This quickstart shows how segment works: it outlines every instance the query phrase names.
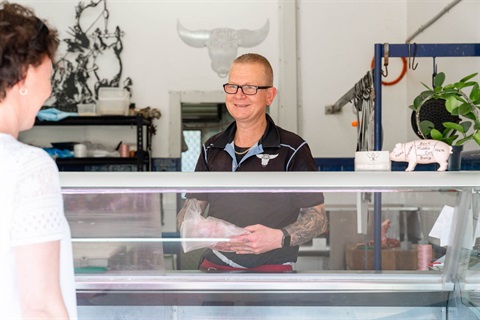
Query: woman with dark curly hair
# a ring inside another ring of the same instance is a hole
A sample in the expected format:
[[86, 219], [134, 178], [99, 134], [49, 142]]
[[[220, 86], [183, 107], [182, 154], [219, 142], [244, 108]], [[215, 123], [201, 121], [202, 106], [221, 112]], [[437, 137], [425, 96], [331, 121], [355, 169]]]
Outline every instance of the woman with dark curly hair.
[[21, 5], [6, 2], [0, 2], [0, 202], [1, 206], [0, 217], [0, 313], [2, 319], [70, 319], [77, 318], [70, 229], [63, 212], [63, 201], [60, 188], [58, 170], [54, 161], [42, 149], [26, 145], [18, 141], [19, 132], [30, 129], [40, 108], [51, 94], [52, 61], [59, 44], [57, 32], [36, 16], [33, 11]]

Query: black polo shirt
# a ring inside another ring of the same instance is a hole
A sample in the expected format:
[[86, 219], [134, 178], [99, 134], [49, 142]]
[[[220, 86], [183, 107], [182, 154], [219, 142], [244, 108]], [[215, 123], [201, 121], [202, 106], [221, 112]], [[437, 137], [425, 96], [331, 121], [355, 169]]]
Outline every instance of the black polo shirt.
[[[267, 114], [267, 128], [259, 142], [248, 151], [238, 163], [234, 150], [234, 137], [236, 129], [236, 122], [232, 123], [226, 130], [211, 137], [204, 144], [196, 166], [195, 171], [221, 171], [225, 172], [252, 171], [264, 172], [269, 171], [317, 171], [316, 165], [308, 145], [300, 136], [276, 126], [271, 117]], [[208, 215], [230, 222], [240, 227], [256, 224], [261, 224], [271, 228], [279, 229], [291, 224], [297, 220], [300, 208], [310, 207], [324, 203], [323, 193], [269, 193], [194, 193], [187, 194], [187, 198], [195, 198], [206, 201], [210, 204], [208, 211]], [[228, 252], [221, 252], [227, 258], [242, 266], [251, 268], [266, 264], [280, 264], [297, 261], [298, 246], [285, 248], [281, 248], [257, 255], [239, 255]], [[221, 265], [226, 265], [209, 248], [204, 254], [205, 258], [214, 263]]]

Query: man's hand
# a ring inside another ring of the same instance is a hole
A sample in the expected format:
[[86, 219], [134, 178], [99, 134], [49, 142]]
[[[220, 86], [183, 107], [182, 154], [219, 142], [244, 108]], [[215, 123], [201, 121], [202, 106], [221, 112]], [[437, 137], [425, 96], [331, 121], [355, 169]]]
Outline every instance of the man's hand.
[[227, 242], [221, 241], [223, 242], [218, 242], [214, 245], [209, 247], [211, 249], [219, 251], [227, 252], [231, 252], [233, 251], [230, 247], [229, 242]]
[[[283, 236], [283, 232], [279, 229], [274, 229], [258, 224], [243, 228], [252, 234], [232, 237], [229, 245], [231, 250], [239, 254], [258, 254], [273, 250], [281, 247]], [[300, 245], [325, 232], [329, 226], [324, 204], [308, 208], [302, 208], [300, 212], [300, 218], [294, 223], [285, 228], [291, 236], [291, 246]]]
[[257, 224], [243, 228], [251, 233], [247, 235], [243, 235], [232, 237], [229, 243], [230, 249], [238, 254], [258, 254], [270, 251], [281, 247], [282, 237], [283, 239], [283, 232], [279, 229], [274, 229], [261, 225]]

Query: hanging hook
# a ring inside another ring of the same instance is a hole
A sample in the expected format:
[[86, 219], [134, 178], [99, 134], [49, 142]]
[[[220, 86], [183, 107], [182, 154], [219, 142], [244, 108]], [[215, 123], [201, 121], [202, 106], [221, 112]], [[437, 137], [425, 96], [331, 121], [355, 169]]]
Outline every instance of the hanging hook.
[[388, 76], [388, 72], [389, 56], [389, 45], [390, 44], [386, 43], [384, 45], [384, 63], [385, 71], [384, 73], [382, 69], [382, 73], [383, 77], [387, 77]]
[[410, 43], [407, 43], [408, 45], [408, 69], [411, 69], [411, 56]]
[[413, 56], [412, 66], [412, 70], [416, 70], [418, 65], [418, 63], [415, 64], [415, 60], [417, 52], [417, 45], [418, 44], [414, 43]]

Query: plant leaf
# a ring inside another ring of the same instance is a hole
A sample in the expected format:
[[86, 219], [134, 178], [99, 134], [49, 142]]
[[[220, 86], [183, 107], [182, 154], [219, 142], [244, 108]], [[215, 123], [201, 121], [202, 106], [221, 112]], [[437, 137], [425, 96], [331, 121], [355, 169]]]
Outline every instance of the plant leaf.
[[449, 137], [453, 132], [456, 132], [452, 129], [450, 128], [445, 128], [443, 132], [442, 131], [442, 135], [445, 137]]
[[468, 136], [468, 137], [463, 138], [459, 140], [454, 144], [458, 146], [465, 144], [464, 143], [472, 138], [472, 136]]
[[475, 102], [480, 99], [480, 88], [478, 83], [475, 83], [475, 84], [472, 89], [469, 96], [470, 100], [475, 101]]
[[417, 110], [419, 106], [421, 106], [424, 100], [421, 96], [417, 96], [414, 100], [412, 105], [411, 108], [416, 111]]
[[443, 94], [443, 92], [448, 93], [455, 93], [455, 95], [458, 91], [458, 90], [455, 86], [454, 84], [448, 84], [445, 87], [441, 88], [439, 87], [441, 90]]
[[474, 122], [474, 130], [480, 130], [480, 121], [477, 119], [475, 119]]
[[453, 143], [458, 137], [458, 135], [453, 135], [453, 136], [446, 138], [444, 138], [441, 140], [449, 145], [453, 145]]
[[474, 73], [467, 76], [461, 79], [460, 82], [466, 82], [470, 79], [474, 77], [479, 73], [477, 72], [478, 73]]
[[421, 91], [420, 96], [421, 96], [425, 99], [430, 98], [436, 93], [432, 90], [427, 90], [422, 92]]
[[459, 90], [463, 89], [466, 85], [466, 83], [462, 82], [457, 82], [454, 84], [452, 85]]
[[465, 115], [471, 112], [472, 112], [472, 106], [467, 103], [462, 103], [458, 108], [458, 113], [461, 115]]
[[462, 116], [468, 119], [475, 120], [473, 121], [477, 120], [477, 119], [476, 115], [472, 112], [467, 112], [469, 113], [462, 114]]
[[468, 82], [465, 82], [463, 88], [473, 86], [478, 82], [472, 81]]
[[430, 132], [430, 134], [433, 139], [442, 141], [443, 140], [443, 136], [441, 132], [436, 129], [433, 128]]
[[466, 132], [463, 126], [459, 124], [451, 122], [443, 122], [443, 126], [446, 128], [452, 129], [462, 133], [464, 133]]
[[480, 131], [477, 131], [473, 136], [473, 138], [477, 143], [478, 144], [480, 145]]
[[419, 129], [420, 131], [425, 137], [429, 135], [431, 131], [434, 127], [434, 126], [433, 122], [426, 120], [419, 122]]
[[445, 106], [447, 110], [448, 110], [451, 114], [456, 107], [457, 109], [457, 100], [455, 96], [450, 95], [445, 98], [446, 101]]
[[463, 127], [464, 133], [467, 133], [472, 126], [472, 122], [470, 121], [463, 121], [459, 124]]
[[422, 82], [420, 83], [429, 91], [433, 91], [433, 88], [429, 87], [429, 86]]
[[443, 84], [445, 80], [445, 74], [443, 72], [439, 72], [434, 78], [434, 88], [441, 87], [442, 87]]
[[420, 93], [414, 100], [412, 109], [416, 111], [424, 102], [431, 98], [434, 94], [434, 92], [430, 90], [428, 90]]

